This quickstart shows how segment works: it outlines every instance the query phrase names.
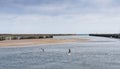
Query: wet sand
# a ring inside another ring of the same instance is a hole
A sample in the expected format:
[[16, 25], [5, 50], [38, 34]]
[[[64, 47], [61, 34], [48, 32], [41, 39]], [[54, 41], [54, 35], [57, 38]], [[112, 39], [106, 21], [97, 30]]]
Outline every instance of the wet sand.
[[73, 42], [85, 42], [89, 40], [90, 39], [26, 39], [24, 40], [10, 40], [0, 41], [0, 47], [5, 47], [10, 46], [8, 47], [12, 46], [10, 47], [15, 46], [29, 46], [34, 45], [45, 44], [49, 44], [60, 43]]

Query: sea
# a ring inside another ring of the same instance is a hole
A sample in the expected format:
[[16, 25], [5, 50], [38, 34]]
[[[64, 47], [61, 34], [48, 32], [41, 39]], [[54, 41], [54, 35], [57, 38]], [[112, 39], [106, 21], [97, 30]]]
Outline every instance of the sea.
[[[40, 45], [21, 47], [1, 47], [0, 50], [0, 69], [120, 69], [120, 39], [109, 38], [101, 37], [97, 37], [85, 35], [78, 35], [76, 36], [54, 36], [54, 39], [62, 39], [79, 38], [83, 38], [88, 39], [91, 41], [83, 42], [70, 42], [66, 43], [52, 44]], [[70, 55], [68, 55], [69, 48], [71, 51]], [[44, 52], [43, 50], [44, 48]]]

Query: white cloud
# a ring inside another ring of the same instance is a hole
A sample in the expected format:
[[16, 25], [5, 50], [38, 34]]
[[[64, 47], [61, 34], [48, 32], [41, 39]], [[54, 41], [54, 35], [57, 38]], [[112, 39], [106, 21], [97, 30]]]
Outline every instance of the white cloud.
[[92, 4], [99, 7], [106, 7], [111, 5], [113, 0], [81, 0], [82, 2], [89, 3], [92, 5]]
[[[7, 32], [10, 29], [12, 33], [36, 33], [34, 32], [39, 33], [66, 33], [64, 32], [71, 33], [88, 33], [95, 32], [100, 33], [105, 32], [103, 33], [119, 32], [118, 29], [119, 31], [120, 22], [119, 24], [120, 20], [119, 21], [120, 17], [120, 16], [114, 15], [115, 16], [111, 15], [95, 14], [74, 14], [76, 15], [71, 14], [73, 15], [68, 15], [54, 16], [50, 17], [52, 16], [30, 15], [5, 15], [3, 16], [4, 18], [2, 22], [8, 24], [10, 24], [6, 26], [8, 28]], [[5, 20], [9, 17], [10, 20]], [[2, 30], [5, 30], [5, 27], [2, 28], [4, 29]], [[5, 26], [6, 25], [4, 24], [3, 26]], [[2, 17], [1, 15], [0, 19]]]
[[28, 6], [24, 8], [28, 10], [41, 11], [49, 11], [47, 12], [52, 11], [56, 11], [65, 10], [66, 6], [57, 6], [49, 5], [46, 5], [42, 6]]

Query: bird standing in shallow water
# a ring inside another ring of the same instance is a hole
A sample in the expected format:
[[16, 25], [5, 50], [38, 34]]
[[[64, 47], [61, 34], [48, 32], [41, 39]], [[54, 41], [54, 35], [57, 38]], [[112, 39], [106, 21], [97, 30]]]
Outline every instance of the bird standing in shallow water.
[[71, 49], [68, 49], [68, 55], [71, 55]]
[[41, 48], [42, 52], [44, 52], [44, 50], [45, 49]]

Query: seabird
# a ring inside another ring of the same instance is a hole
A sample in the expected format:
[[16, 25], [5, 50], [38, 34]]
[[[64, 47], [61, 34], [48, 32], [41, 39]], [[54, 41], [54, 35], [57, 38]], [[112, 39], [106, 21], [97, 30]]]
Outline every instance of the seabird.
[[68, 55], [72, 54], [71, 53], [71, 50], [69, 48], [68, 50]]
[[44, 52], [44, 50], [45, 49], [41, 48], [42, 52]]

